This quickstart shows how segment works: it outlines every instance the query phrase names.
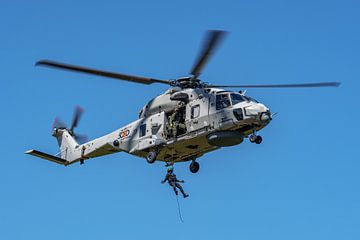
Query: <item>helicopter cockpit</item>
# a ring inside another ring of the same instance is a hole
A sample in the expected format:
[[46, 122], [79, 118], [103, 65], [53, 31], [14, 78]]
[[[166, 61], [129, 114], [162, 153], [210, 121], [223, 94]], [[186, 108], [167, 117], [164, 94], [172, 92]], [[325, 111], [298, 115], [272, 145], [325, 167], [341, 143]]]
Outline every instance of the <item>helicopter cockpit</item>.
[[256, 100], [248, 96], [243, 95], [239, 93], [233, 92], [227, 92], [223, 91], [225, 92], [218, 92], [216, 96], [216, 110], [218, 110], [232, 106], [244, 101], [248, 102], [252, 102], [259, 103]]

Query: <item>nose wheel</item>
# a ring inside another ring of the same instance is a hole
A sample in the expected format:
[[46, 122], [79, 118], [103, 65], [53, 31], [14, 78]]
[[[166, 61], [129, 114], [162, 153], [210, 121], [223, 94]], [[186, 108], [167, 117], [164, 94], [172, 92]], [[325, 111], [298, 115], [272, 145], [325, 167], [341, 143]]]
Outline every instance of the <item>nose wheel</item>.
[[262, 137], [260, 135], [252, 134], [249, 138], [250, 142], [254, 143], [259, 144], [262, 142]]
[[263, 143], [262, 142], [262, 137], [261, 136], [257, 136], [255, 142], [257, 144]]
[[200, 165], [199, 163], [194, 160], [193, 160], [189, 166], [190, 172], [195, 173], [197, 173], [199, 171]]

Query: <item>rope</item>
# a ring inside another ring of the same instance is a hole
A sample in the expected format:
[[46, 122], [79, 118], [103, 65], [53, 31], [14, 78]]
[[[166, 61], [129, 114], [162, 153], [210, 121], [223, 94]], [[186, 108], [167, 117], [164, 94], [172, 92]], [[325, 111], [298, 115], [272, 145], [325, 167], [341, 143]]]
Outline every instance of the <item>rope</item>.
[[174, 152], [175, 146], [175, 142], [173, 142], [172, 151], [172, 163], [174, 167], [174, 162], [175, 164], [174, 159]]
[[[180, 218], [181, 223], [184, 223], [181, 212], [180, 204], [179, 202], [178, 195], [176, 195], [177, 204], [178, 210], [179, 220]], [[175, 142], [173, 142], [172, 151], [172, 164], [174, 167], [174, 148]]]
[[181, 212], [180, 203], [179, 205], [178, 195], [176, 195], [178, 210], [179, 218], [182, 224], [183, 223], [184, 223]]

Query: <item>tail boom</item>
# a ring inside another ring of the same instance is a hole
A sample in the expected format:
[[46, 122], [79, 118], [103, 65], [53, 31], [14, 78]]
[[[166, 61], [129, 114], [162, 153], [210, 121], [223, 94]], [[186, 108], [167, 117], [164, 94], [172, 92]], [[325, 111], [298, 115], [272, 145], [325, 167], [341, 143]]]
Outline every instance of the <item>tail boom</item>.
[[119, 134], [119, 129], [109, 134], [93, 140], [83, 144], [79, 145], [67, 129], [62, 129], [60, 130], [55, 130], [53, 136], [57, 138], [59, 145], [60, 151], [59, 156], [56, 156], [49, 154], [33, 149], [26, 151], [25, 153], [60, 164], [66, 166], [79, 161], [83, 164], [83, 161], [92, 158], [94, 158], [126, 150], [119, 147], [115, 147], [113, 143], [118, 138]]

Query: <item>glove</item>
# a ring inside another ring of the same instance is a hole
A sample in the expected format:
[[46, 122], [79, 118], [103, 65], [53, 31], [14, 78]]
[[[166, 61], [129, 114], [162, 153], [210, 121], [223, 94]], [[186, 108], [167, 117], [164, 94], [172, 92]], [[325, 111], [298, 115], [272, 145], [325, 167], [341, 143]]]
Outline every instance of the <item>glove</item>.
[[186, 181], [183, 180], [179, 182], [183, 183]]
[[165, 182], [166, 181], [161, 181], [161, 184], [164, 184]]

